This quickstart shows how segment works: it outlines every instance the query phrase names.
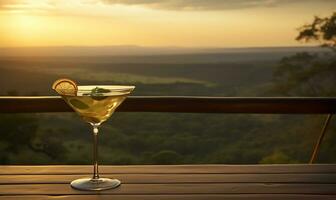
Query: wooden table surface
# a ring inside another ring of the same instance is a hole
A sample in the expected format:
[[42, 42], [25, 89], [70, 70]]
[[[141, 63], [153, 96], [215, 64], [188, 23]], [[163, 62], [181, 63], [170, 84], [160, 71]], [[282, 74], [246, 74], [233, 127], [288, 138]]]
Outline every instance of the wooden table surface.
[[217, 199], [244, 199], [253, 200], [274, 199], [278, 200], [283, 199], [336, 199], [336, 165], [328, 164], [320, 164], [306, 165], [158, 165], [118, 166], [100, 166], [101, 176], [121, 179], [122, 185], [116, 189], [96, 192], [79, 191], [71, 188], [69, 184], [71, 180], [82, 177], [89, 177], [92, 170], [91, 166], [70, 165], [22, 166], [0, 166], [0, 200], [9, 199], [29, 199], [38, 200], [43, 199], [72, 200], [76, 199], [85, 200], [97, 199], [132, 200], [152, 200], [161, 199], [166, 200], [177, 199], [197, 200], [204, 199], [208, 200]]

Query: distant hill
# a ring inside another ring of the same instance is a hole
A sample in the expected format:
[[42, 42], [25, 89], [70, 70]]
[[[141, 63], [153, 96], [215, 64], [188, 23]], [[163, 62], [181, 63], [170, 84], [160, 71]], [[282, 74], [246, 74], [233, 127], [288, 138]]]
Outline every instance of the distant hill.
[[0, 57], [40, 56], [108, 56], [127, 56], [164, 55], [189, 54], [197, 54], [240, 53], [274, 53], [283, 54], [304, 51], [322, 51], [322, 49], [318, 47], [269, 47], [247, 48], [197, 48], [175, 47], [147, 47], [127, 45], [123, 45], [119, 46], [70, 46], [48, 47], [24, 47], [4, 48], [0, 48]]

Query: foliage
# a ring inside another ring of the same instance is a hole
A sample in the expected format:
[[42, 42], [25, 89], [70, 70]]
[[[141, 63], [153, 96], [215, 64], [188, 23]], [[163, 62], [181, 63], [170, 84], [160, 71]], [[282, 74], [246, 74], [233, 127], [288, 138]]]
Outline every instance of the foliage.
[[[312, 149], [325, 116], [267, 115], [189, 114], [145, 113], [117, 113], [102, 126], [99, 137], [99, 157], [103, 164], [176, 164], [217, 163], [234, 164], [305, 163], [309, 160]], [[275, 70], [272, 62], [244, 60], [245, 64], [230, 63], [225, 65], [221, 63], [191, 64], [180, 62], [160, 67], [156, 63], [146, 68], [140, 64], [127, 66], [115, 64], [113, 68], [121, 68], [116, 72], [120, 79], [132, 69], [140, 75], [128, 76], [124, 79], [135, 79], [137, 87], [134, 94], [139, 95], [203, 95], [228, 96], [259, 95], [273, 85], [268, 94], [274, 96], [282, 95], [289, 96], [335, 96], [336, 70], [335, 50], [324, 54], [304, 52], [282, 58]], [[1, 130], [0, 147], [0, 164], [91, 164], [92, 140], [89, 127], [76, 114], [62, 114], [33, 115], [13, 114], [0, 115]], [[331, 17], [314, 19], [313, 23], [302, 27], [297, 39], [305, 41], [320, 41], [323, 46], [335, 49], [335, 12]], [[332, 121], [330, 132], [327, 133], [319, 155], [319, 162], [336, 163], [336, 140], [335, 129], [336, 123]], [[106, 64], [97, 65], [93, 60], [93, 71], [80, 74], [81, 82], [94, 71], [100, 71], [92, 78], [101, 84], [110, 83], [111, 74], [106, 73], [111, 66], [105, 59]], [[21, 74], [22, 79], [15, 79], [16, 83], [23, 79], [31, 77], [31, 81], [24, 81], [24, 89], [29, 82], [36, 81], [35, 85], [45, 85], [50, 91], [48, 83], [61, 74], [37, 74], [29, 76], [29, 68], [26, 72]], [[9, 88], [7, 95], [36, 94], [42, 90], [18, 92]], [[180, 60], [188, 59], [192, 60], [199, 56], [181, 55]], [[94, 58], [80, 58], [80, 61], [71, 61], [70, 64], [76, 63], [90, 65], [81, 60]], [[63, 65], [54, 61], [45, 65]], [[2, 75], [2, 78], [12, 77], [7, 70], [8, 76]], [[269, 79], [274, 68], [273, 80]], [[215, 55], [207, 55], [212, 61]], [[43, 84], [41, 78], [48, 79]], [[1, 84], [7, 87], [14, 84]], [[28, 63], [19, 63], [25, 67]], [[256, 54], [249, 57], [261, 56]], [[222, 58], [221, 54], [215, 58]], [[39, 65], [39, 61], [32, 64]], [[60, 71], [67, 71], [59, 67]]]
[[318, 41], [322, 43], [322, 46], [329, 47], [334, 50], [336, 50], [336, 12], [335, 12], [329, 17], [321, 18], [316, 16], [311, 24], [308, 24], [301, 27], [299, 29], [300, 32], [296, 39], [300, 41], [301, 40], [303, 40], [307, 42], [312, 41]]
[[336, 96], [336, 89], [334, 86], [336, 83], [336, 13], [334, 13], [329, 17], [323, 18], [315, 17], [313, 22], [300, 28], [300, 32], [296, 40], [303, 40], [309, 42], [314, 41], [318, 41], [325, 47], [327, 47], [333, 50], [323, 54], [319, 53], [312, 53], [302, 52], [292, 56], [286, 57], [281, 60], [279, 65], [275, 70], [273, 75], [274, 77], [274, 86], [270, 93], [277, 93], [288, 96]]
[[275, 69], [274, 74], [274, 84], [272, 92], [287, 96], [336, 96], [336, 89], [334, 86], [336, 83], [336, 54], [332, 53], [332, 55], [326, 55], [322, 56], [317, 54], [311, 54], [303, 52], [290, 57], [286, 57], [281, 60], [279, 66]]
[[292, 163], [296, 163], [295, 161], [293, 162], [289, 156], [284, 153], [280, 151], [276, 151], [274, 152], [270, 155], [263, 158], [260, 162], [262, 164], [272, 164], [276, 163], [285, 164]]
[[[48, 130], [42, 131], [38, 129], [39, 123], [37, 117], [29, 115], [19, 114], [11, 115], [13, 114], [0, 114], [1, 123], [5, 125], [1, 127], [0, 150], [0, 162], [3, 164], [10, 163], [14, 163], [18, 164], [37, 161], [50, 163], [52, 160], [56, 161], [61, 159], [64, 155], [66, 151], [62, 144], [62, 140], [54, 134], [55, 130]], [[29, 155], [33, 155], [37, 157], [36, 159], [32, 160]], [[20, 155], [27, 155], [25, 156], [18, 156]]]

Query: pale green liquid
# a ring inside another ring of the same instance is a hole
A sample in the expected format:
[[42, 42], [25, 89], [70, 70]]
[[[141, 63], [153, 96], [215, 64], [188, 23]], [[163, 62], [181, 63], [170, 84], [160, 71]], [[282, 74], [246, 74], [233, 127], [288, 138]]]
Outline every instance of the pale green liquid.
[[83, 120], [89, 123], [94, 124], [100, 124], [108, 119], [113, 113], [118, 106], [124, 101], [127, 96], [128, 95], [119, 95], [117, 96], [62, 96], [66, 103], [72, 107], [80, 116]]

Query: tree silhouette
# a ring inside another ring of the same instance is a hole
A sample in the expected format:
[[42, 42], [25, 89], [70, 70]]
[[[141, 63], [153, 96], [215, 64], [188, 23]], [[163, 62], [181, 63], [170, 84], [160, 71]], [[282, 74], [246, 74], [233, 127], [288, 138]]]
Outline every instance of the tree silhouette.
[[315, 17], [312, 23], [310, 24], [305, 25], [299, 28], [300, 33], [299, 34], [296, 38], [296, 40], [301, 41], [309, 42], [310, 41], [318, 41], [325, 47], [329, 47], [335, 51], [336, 49], [336, 12], [335, 12], [329, 17], [322, 18], [315, 16]]
[[334, 13], [329, 17], [321, 18], [315, 17], [312, 23], [303, 26], [299, 28], [299, 34], [295, 39], [299, 41], [310, 42], [316, 42], [320, 43], [322, 47], [327, 47], [333, 51], [324, 51], [324, 53], [312, 53], [302, 52], [295, 55], [283, 58], [280, 62], [278, 67], [275, 70], [273, 75], [274, 81], [274, 86], [271, 91], [276, 94], [291, 96], [336, 96], [336, 91], [335, 87], [336, 81], [336, 13]]

